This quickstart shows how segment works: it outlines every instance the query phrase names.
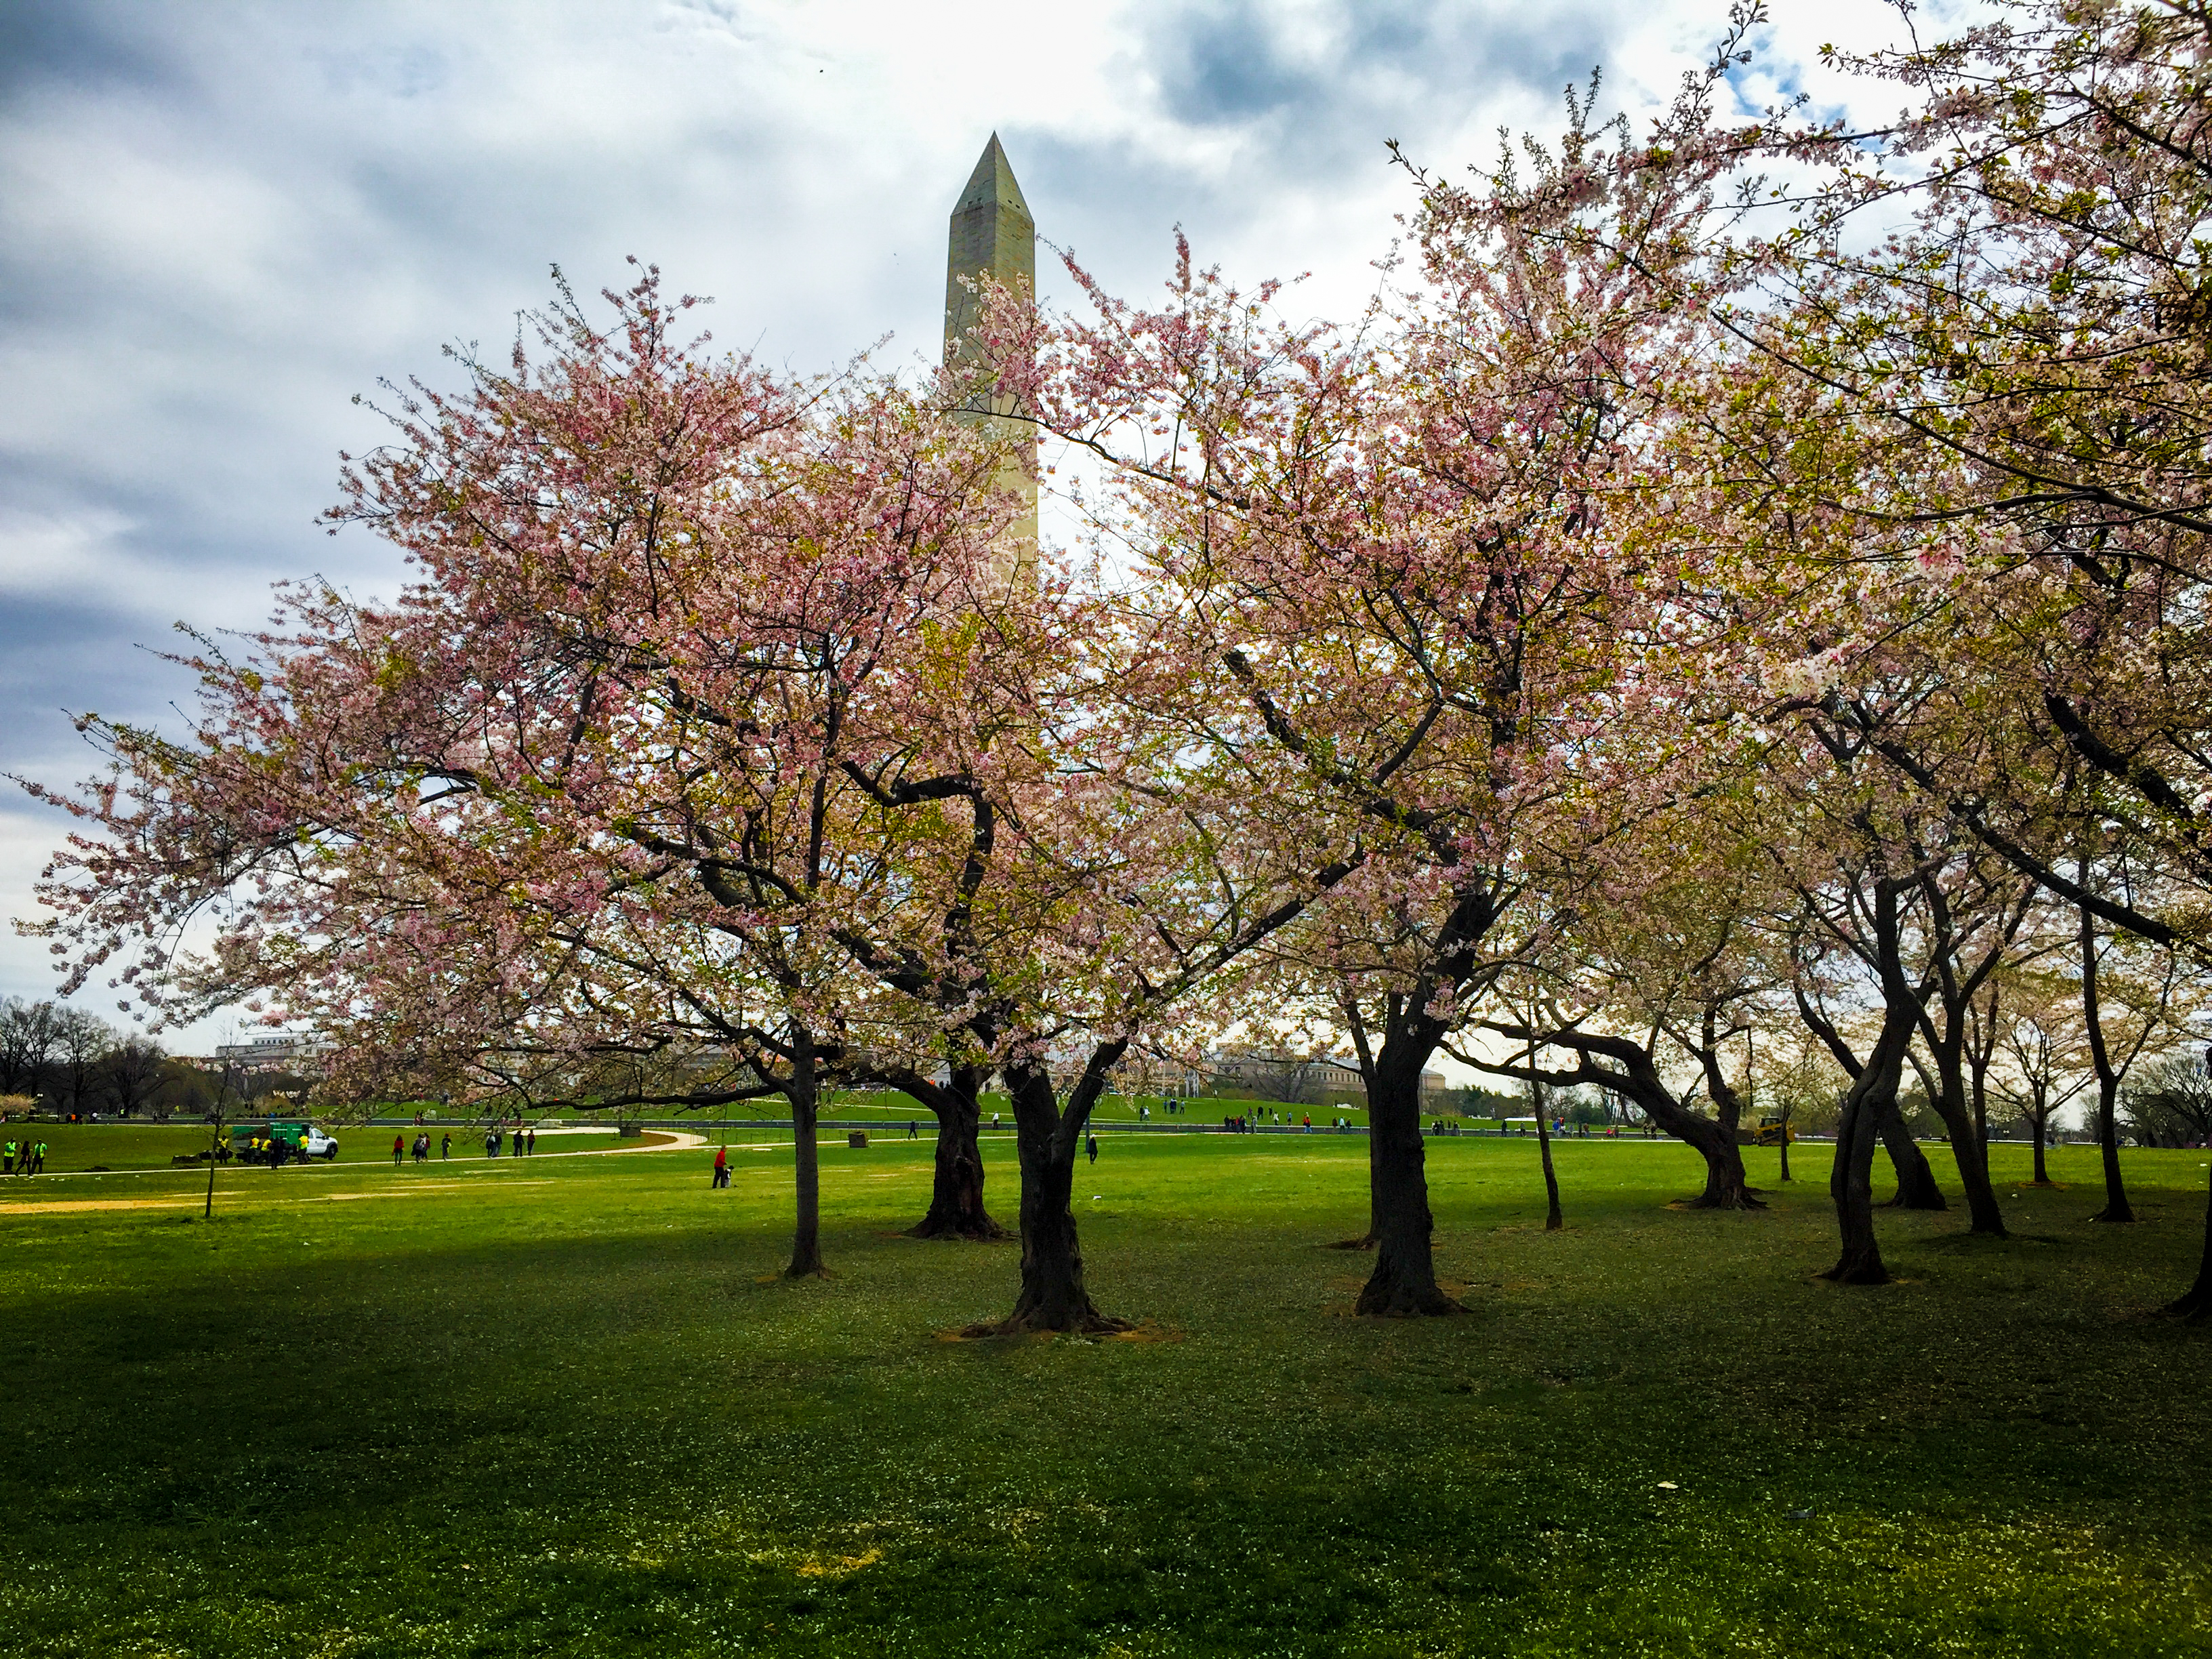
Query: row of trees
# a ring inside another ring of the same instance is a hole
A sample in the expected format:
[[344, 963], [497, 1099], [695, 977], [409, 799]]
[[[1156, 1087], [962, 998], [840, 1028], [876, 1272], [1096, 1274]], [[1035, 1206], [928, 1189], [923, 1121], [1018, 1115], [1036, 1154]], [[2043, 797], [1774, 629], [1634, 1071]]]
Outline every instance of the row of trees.
[[85, 1115], [100, 1111], [131, 1115], [166, 1112], [191, 1092], [191, 1084], [159, 1044], [142, 1036], [124, 1033], [88, 1011], [48, 1001], [32, 1002], [13, 997], [0, 1000], [0, 1094], [34, 1099], [58, 1113]]
[[[416, 573], [392, 606], [303, 584], [242, 647], [199, 641], [200, 716], [179, 737], [92, 719], [112, 771], [60, 802], [86, 823], [43, 889], [69, 970], [178, 1014], [246, 996], [342, 1038], [333, 1087], [708, 1103], [779, 1092], [799, 1122], [796, 1274], [820, 1268], [811, 1120], [829, 1084], [905, 1088], [941, 1121], [929, 1234], [992, 1234], [974, 1142], [979, 1090], [1000, 1079], [1018, 1127], [1023, 1283], [1005, 1328], [1097, 1327], [1068, 1199], [1085, 1121], [1120, 1067], [1146, 1050], [1190, 1056], [1224, 1030], [1349, 1036], [1371, 1106], [1369, 1313], [1440, 1313], [1420, 1134], [1420, 1074], [1440, 1050], [1535, 1089], [1595, 1085], [1705, 1156], [1705, 1204], [1757, 1207], [1735, 1145], [1748, 1039], [1838, 1085], [1835, 1279], [1881, 1280], [1871, 1169], [1887, 1145], [1906, 1202], [1945, 1201], [1897, 1106], [1911, 1073], [1945, 1125], [1973, 1228], [2003, 1231], [1982, 1146], [1992, 1083], [2032, 1088], [2031, 1028], [2078, 1024], [2106, 1156], [2107, 1219], [2127, 1219], [2115, 1115], [2130, 1066], [2188, 1027], [2207, 947], [2207, 552], [2205, 22], [2191, 11], [2033, 5], [1952, 43], [1860, 63], [1905, 89], [1907, 112], [1881, 132], [1714, 113], [1756, 11], [1643, 139], [1572, 103], [1568, 132], [1459, 185], [1413, 168], [1410, 254], [1363, 318], [1304, 324], [1179, 252], [1156, 309], [1111, 296], [1079, 270], [1074, 313], [988, 293], [971, 350], [921, 389], [867, 370], [807, 380], [709, 354], [647, 270], [598, 325], [566, 288], [503, 365], [463, 356], [464, 391], [395, 390], [391, 446], [349, 463], [331, 520], [385, 536]], [[1088, 459], [1085, 545], [1034, 557], [996, 481], [1042, 430]], [[214, 910], [213, 944], [181, 951], [185, 924]]]

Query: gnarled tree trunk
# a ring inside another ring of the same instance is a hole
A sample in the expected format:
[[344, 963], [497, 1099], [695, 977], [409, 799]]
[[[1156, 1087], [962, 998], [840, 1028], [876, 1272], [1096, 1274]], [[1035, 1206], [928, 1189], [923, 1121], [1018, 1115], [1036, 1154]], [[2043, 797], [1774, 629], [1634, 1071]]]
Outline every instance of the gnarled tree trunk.
[[1670, 1103], [1668, 1111], [1656, 1111], [1650, 1103], [1640, 1103], [1664, 1131], [1698, 1151], [1705, 1161], [1705, 1186], [1698, 1196], [1688, 1201], [1690, 1207], [1754, 1210], [1766, 1207], [1749, 1184], [1735, 1135], [1716, 1121], [1684, 1110]]
[[1427, 1200], [1424, 1146], [1419, 1121], [1419, 1077], [1442, 1035], [1442, 1028], [1415, 1010], [1394, 1017], [1376, 1059], [1375, 1086], [1370, 1097], [1371, 1195], [1376, 1253], [1376, 1263], [1354, 1306], [1359, 1315], [1398, 1317], [1463, 1312], [1462, 1305], [1444, 1293], [1436, 1283], [1432, 1251], [1433, 1220]]
[[1878, 1111], [1867, 1097], [1867, 1078], [1863, 1075], [1846, 1096], [1838, 1125], [1836, 1153], [1830, 1182], [1831, 1194], [1837, 1213], [1841, 1243], [1837, 1262], [1820, 1276], [1844, 1285], [1878, 1285], [1890, 1282], [1874, 1228], [1871, 1172], [1878, 1131]]
[[1566, 1049], [1579, 1056], [1577, 1071], [1541, 1073], [1535, 1067], [1485, 1066], [1497, 1074], [1558, 1083], [1590, 1082], [1611, 1090], [1639, 1108], [1650, 1123], [1698, 1152], [1707, 1166], [1705, 1191], [1688, 1206], [1694, 1208], [1757, 1209], [1766, 1207], [1748, 1184], [1736, 1138], [1719, 1123], [1684, 1109], [1668, 1089], [1649, 1053], [1627, 1038], [1570, 1028], [1543, 1031], [1512, 1022], [1485, 1021], [1484, 1028], [1518, 1042]]
[[1128, 1322], [1100, 1314], [1088, 1294], [1072, 1203], [1073, 1174], [1090, 1110], [1127, 1043], [1113, 1042], [1097, 1050], [1064, 1111], [1060, 1107], [1048, 1070], [1038, 1059], [1019, 1059], [1002, 1069], [1012, 1105], [1022, 1182], [1019, 1213], [1022, 1252], [1020, 1290], [1012, 1315], [995, 1325], [970, 1327], [967, 1335], [1008, 1334], [1028, 1331], [1111, 1332], [1129, 1329]]
[[985, 1173], [980, 1151], [980, 1095], [988, 1073], [978, 1067], [955, 1066], [944, 1085], [918, 1078], [902, 1079], [898, 1085], [930, 1109], [938, 1125], [930, 1206], [922, 1219], [908, 1232], [909, 1237], [926, 1239], [994, 1240], [1006, 1237], [1006, 1231], [990, 1216], [984, 1204]]
[[1879, 1134], [1892, 1163], [1898, 1182], [1896, 1193], [1889, 1201], [1889, 1207], [1929, 1211], [1947, 1211], [1948, 1202], [1937, 1184], [1928, 1160], [1905, 1124], [1893, 1093], [1877, 1120]]
[[1988, 1171], [1987, 1149], [1965, 1097], [1963, 1085], [1954, 1087], [1954, 1079], [1941, 1077], [1933, 1101], [1945, 1125], [1969, 1210], [1971, 1233], [2004, 1237], [2007, 1231]]
[[[1867, 1059], [1856, 1073], [1838, 1122], [1836, 1156], [1830, 1184], [1838, 1223], [1839, 1252], [1836, 1263], [1821, 1276], [1845, 1285], [1880, 1285], [1890, 1280], [1874, 1228], [1871, 1172], [1875, 1145], [1893, 1123], [1906, 1146], [1911, 1146], [1897, 1112], [1896, 1098], [1906, 1054], [1920, 1016], [1921, 1004], [1904, 976], [1899, 955], [1899, 889], [1893, 880], [1875, 882], [1870, 910], [1884, 998], [1883, 1022]], [[1820, 1030], [1833, 1052], [1841, 1048], [1831, 1031]], [[1911, 1153], [1925, 1167], [1916, 1146]]]
[[[1707, 1161], [1706, 1188], [1691, 1206], [1700, 1208], [1765, 1208], [1749, 1187], [1742, 1162], [1739, 1129], [1746, 1102], [1727, 1080], [1722, 1060], [1717, 1006], [1708, 1000], [1701, 1012], [1699, 1042], [1695, 1049], [1717, 1115], [1712, 1124], [1698, 1115], [1678, 1110], [1679, 1122], [1662, 1121], [1669, 1133], [1696, 1148]], [[1670, 1109], [1676, 1104], [1662, 1088], [1659, 1091]]]

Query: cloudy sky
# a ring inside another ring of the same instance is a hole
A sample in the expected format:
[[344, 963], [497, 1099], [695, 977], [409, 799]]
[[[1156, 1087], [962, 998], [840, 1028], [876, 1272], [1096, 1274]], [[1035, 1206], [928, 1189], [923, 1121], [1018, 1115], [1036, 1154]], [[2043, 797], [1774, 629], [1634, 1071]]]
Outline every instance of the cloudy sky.
[[[311, 521], [335, 497], [336, 453], [374, 445], [379, 423], [349, 400], [386, 377], [452, 380], [442, 343], [508, 338], [517, 310], [544, 302], [556, 262], [586, 292], [623, 280], [626, 254], [659, 263], [674, 288], [713, 296], [716, 340], [799, 368], [827, 368], [888, 335], [880, 359], [898, 365], [933, 355], [940, 325], [946, 216], [988, 134], [999, 131], [1044, 236], [1130, 293], [1164, 276], [1174, 225], [1240, 278], [1312, 273], [1294, 303], [1325, 315], [1365, 297], [1408, 192], [1384, 160], [1386, 137], [1434, 167], [1492, 156], [1498, 126], [1553, 130], [1564, 86], [1603, 64], [1608, 110], [1661, 104], [1723, 27], [1725, 4], [1677, 0], [1304, 0], [1060, 5], [858, 0], [290, 0], [276, 5], [0, 0], [0, 769], [59, 783], [91, 766], [68, 710], [155, 720], [190, 685], [157, 657], [179, 620], [209, 629], [257, 624], [272, 580], [321, 572], [368, 597], [393, 589], [397, 561], [370, 537], [325, 538]], [[1819, 70], [1819, 45], [1892, 40], [1896, 16], [1871, 0], [1782, 0], [1741, 88], [1752, 104], [1800, 88], [1829, 108], [1870, 96]], [[31, 882], [64, 826], [11, 788], [0, 800], [0, 918], [33, 915]], [[0, 994], [46, 994], [52, 981], [45, 945], [0, 933]]]

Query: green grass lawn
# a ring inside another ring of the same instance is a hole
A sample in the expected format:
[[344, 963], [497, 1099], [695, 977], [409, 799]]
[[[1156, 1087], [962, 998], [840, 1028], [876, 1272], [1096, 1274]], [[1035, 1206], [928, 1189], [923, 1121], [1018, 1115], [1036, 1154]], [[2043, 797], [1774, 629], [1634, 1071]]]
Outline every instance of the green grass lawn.
[[[1810, 1278], [1832, 1255], [1822, 1148], [1797, 1148], [1798, 1182], [1764, 1215], [1668, 1210], [1697, 1182], [1695, 1158], [1672, 1144], [1559, 1144], [1570, 1231], [1545, 1235], [1534, 1143], [1464, 1138], [1429, 1146], [1441, 1265], [1473, 1310], [1454, 1320], [1373, 1324], [1347, 1316], [1366, 1258], [1321, 1247], [1364, 1222], [1364, 1141], [1316, 1137], [1115, 1137], [1077, 1189], [1093, 1292], [1146, 1340], [947, 1341], [941, 1334], [1011, 1305], [1017, 1249], [902, 1240], [926, 1194], [928, 1141], [823, 1149], [828, 1281], [781, 1282], [790, 1150], [739, 1150], [733, 1191], [711, 1193], [699, 1152], [326, 1170], [222, 1172], [214, 1224], [198, 1220], [199, 1173], [64, 1176], [0, 1186], [0, 1653], [27, 1656], [952, 1655], [2212, 1654], [2212, 1332], [2145, 1316], [2194, 1271], [2206, 1174], [2203, 1153], [2128, 1153], [2144, 1224], [2098, 1228], [2094, 1153], [2059, 1152], [2057, 1193], [2002, 1188], [2018, 1238], [1970, 1243], [1960, 1214], [1882, 1216], [1898, 1285], [1851, 1291]], [[1014, 1211], [1010, 1140], [986, 1137], [995, 1211]], [[1998, 1148], [2000, 1176], [2024, 1179], [2025, 1152]]]

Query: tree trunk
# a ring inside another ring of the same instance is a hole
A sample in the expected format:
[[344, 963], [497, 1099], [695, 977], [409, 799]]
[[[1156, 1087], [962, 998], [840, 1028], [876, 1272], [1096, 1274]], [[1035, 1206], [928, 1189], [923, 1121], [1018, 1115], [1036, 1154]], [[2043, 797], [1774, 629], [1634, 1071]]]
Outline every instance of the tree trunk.
[[1735, 1134], [1716, 1121], [1683, 1109], [1670, 1098], [1646, 1097], [1639, 1094], [1638, 1103], [1662, 1131], [1697, 1150], [1705, 1161], [1705, 1184], [1701, 1194], [1688, 1202], [1692, 1208], [1758, 1209], [1765, 1207], [1749, 1184]]
[[2033, 1186], [2046, 1187], [2052, 1185], [2048, 1175], [2046, 1163], [2047, 1111], [2039, 1111], [2035, 1114], [2033, 1125]]
[[1863, 1076], [1846, 1096], [1838, 1127], [1836, 1153], [1829, 1185], [1839, 1228], [1840, 1249], [1837, 1263], [1820, 1276], [1843, 1285], [1880, 1285], [1890, 1282], [1873, 1225], [1871, 1169], [1878, 1131], [1878, 1114], [1873, 1103], [1867, 1099], [1867, 1079]]
[[[1705, 1189], [1688, 1208], [1760, 1209], [1765, 1207], [1748, 1182], [1735, 1136], [1716, 1121], [1684, 1109], [1668, 1089], [1650, 1055], [1626, 1040], [1561, 1031], [1545, 1035], [1541, 1041], [1572, 1050], [1581, 1055], [1580, 1078], [1613, 1090], [1642, 1109], [1647, 1123], [1696, 1150], [1705, 1161]], [[1532, 1036], [1525, 1027], [1492, 1026], [1508, 1035], [1525, 1039]], [[1610, 1066], [1597, 1066], [1598, 1058], [1611, 1062]]]
[[[2079, 927], [2085, 1028], [2099, 1088], [2097, 1126], [2106, 1194], [2106, 1207], [2092, 1218], [2095, 1221], [2129, 1224], [2136, 1219], [2123, 1182], [2118, 1152], [2116, 1102], [2120, 1081], [2106, 1048], [2102, 1024], [2099, 979], [2100, 963], [2094, 920], [2087, 909], [2081, 908]], [[2091, 867], [2086, 859], [2081, 864], [2082, 886], [2087, 887]]]
[[1969, 1210], [1971, 1233], [2004, 1237], [2008, 1231], [1989, 1176], [1985, 1143], [1981, 1139], [1966, 1102], [1962, 1080], [1943, 1076], [1933, 1103], [1945, 1124]]
[[1534, 1091], [1541, 1168], [1547, 1189], [1547, 1231], [1561, 1231], [1564, 1226], [1559, 1186], [1554, 1169], [1548, 1125], [1548, 1105], [1539, 1091]]
[[2212, 1182], [2209, 1182], [2203, 1246], [2197, 1275], [2191, 1289], [2161, 1310], [2166, 1314], [2195, 1318], [2212, 1317]]
[[2132, 1223], [2136, 1220], [2125, 1188], [2118, 1157], [2115, 1103], [2117, 1083], [2108, 1087], [2100, 1083], [2098, 1124], [2101, 1162], [2106, 1196], [2106, 1207], [2091, 1218], [2099, 1222]]
[[1786, 1099], [1781, 1106], [1779, 1149], [1780, 1164], [1779, 1182], [1785, 1184], [1792, 1182], [1793, 1179], [1790, 1168], [1790, 1107]]
[[1887, 1206], [1926, 1211], [1945, 1211], [1948, 1204], [1936, 1182], [1930, 1165], [1905, 1126], [1893, 1094], [1879, 1112], [1878, 1121], [1880, 1137], [1893, 1166], [1899, 1188]]
[[1019, 1213], [1022, 1245], [1021, 1287], [1013, 1312], [999, 1324], [969, 1327], [965, 1335], [1007, 1334], [1031, 1331], [1104, 1333], [1127, 1330], [1129, 1323], [1100, 1314], [1088, 1295], [1072, 1202], [1073, 1175], [1089, 1109], [1126, 1043], [1103, 1044], [1063, 1114], [1048, 1073], [1039, 1060], [1021, 1059], [1003, 1068], [1015, 1119], [1022, 1184]]
[[818, 1152], [817, 1133], [818, 1106], [818, 1079], [814, 1044], [811, 1031], [794, 1027], [793, 1062], [787, 1092], [793, 1110], [796, 1201], [792, 1257], [785, 1276], [794, 1279], [823, 1275], [826, 1273], [820, 1248]]
[[927, 1085], [926, 1092], [909, 1083], [904, 1086], [933, 1114], [938, 1126], [931, 1204], [923, 1219], [908, 1232], [909, 1237], [925, 1239], [997, 1240], [1008, 1236], [988, 1213], [984, 1203], [985, 1171], [980, 1152], [980, 1093], [988, 1073], [978, 1067], [954, 1066], [945, 1085]]
[[1376, 1088], [1370, 1099], [1371, 1169], [1377, 1259], [1354, 1307], [1359, 1316], [1416, 1316], [1463, 1312], [1462, 1305], [1443, 1292], [1435, 1281], [1431, 1243], [1433, 1222], [1428, 1204], [1419, 1113], [1419, 1075], [1443, 1031], [1419, 1012], [1410, 1012], [1393, 1020], [1376, 1060]]
[[[1905, 1054], [1917, 1019], [1917, 1006], [1898, 994], [1894, 984], [1886, 986], [1884, 1023], [1863, 1066], [1847, 1093], [1838, 1128], [1836, 1152], [1830, 1185], [1840, 1234], [1838, 1261], [1821, 1276], [1844, 1285], [1881, 1285], [1890, 1281], [1874, 1227], [1871, 1174], [1875, 1146], [1893, 1121], [1901, 1129], [1895, 1103]], [[1896, 936], [1895, 893], [1885, 885], [1876, 887], [1876, 921], [1887, 943]], [[1884, 959], [1886, 969], [1894, 963], [1893, 951]], [[1899, 975], [1887, 971], [1885, 978], [1894, 981]]]

